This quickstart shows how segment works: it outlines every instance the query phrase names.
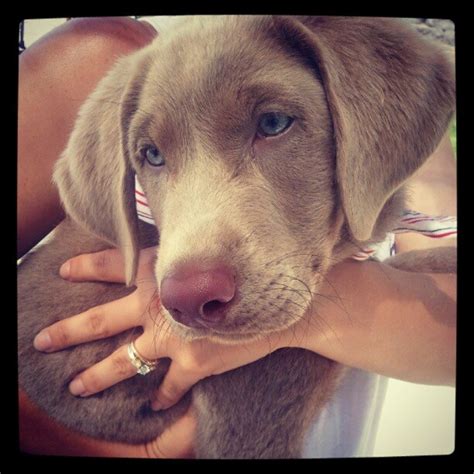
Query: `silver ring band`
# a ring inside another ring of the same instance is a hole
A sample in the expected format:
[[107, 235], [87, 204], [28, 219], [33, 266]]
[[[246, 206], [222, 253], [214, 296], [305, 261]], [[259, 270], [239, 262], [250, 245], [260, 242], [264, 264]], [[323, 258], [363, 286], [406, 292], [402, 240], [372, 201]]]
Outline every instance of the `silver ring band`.
[[133, 341], [128, 344], [128, 356], [132, 364], [136, 369], [138, 374], [142, 375], [146, 375], [156, 369], [157, 361], [151, 361], [143, 358], [137, 351], [135, 345]]

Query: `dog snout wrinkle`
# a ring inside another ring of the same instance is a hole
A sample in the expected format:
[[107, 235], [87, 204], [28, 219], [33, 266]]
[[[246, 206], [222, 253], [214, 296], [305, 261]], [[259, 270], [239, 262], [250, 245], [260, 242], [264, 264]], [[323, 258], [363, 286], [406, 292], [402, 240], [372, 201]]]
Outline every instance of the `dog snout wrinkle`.
[[187, 326], [200, 328], [217, 326], [224, 321], [229, 303], [233, 300], [236, 290], [234, 275], [230, 268], [221, 265], [210, 268], [205, 268], [192, 264], [179, 269], [162, 279], [161, 286], [161, 300], [163, 305], [176, 321]]

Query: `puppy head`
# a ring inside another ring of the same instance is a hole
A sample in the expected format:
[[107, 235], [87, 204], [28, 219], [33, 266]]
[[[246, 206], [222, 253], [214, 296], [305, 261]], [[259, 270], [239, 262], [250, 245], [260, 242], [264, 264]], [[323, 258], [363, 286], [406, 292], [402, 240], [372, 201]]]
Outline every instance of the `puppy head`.
[[69, 145], [54, 174], [68, 213], [94, 231], [125, 249], [129, 281], [134, 276], [136, 225], [132, 178], [136, 172], [145, 191], [161, 236], [155, 273], [168, 319], [190, 336], [209, 335], [225, 340], [251, 337], [293, 324], [302, 317], [331, 262], [333, 249], [343, 238], [358, 241], [370, 240], [392, 195], [433, 151], [448, 124], [453, 109], [454, 83], [449, 65], [438, 51], [394, 21], [378, 19], [247, 17], [201, 17], [188, 19], [139, 53], [128, 58], [107, 77], [84, 107]]

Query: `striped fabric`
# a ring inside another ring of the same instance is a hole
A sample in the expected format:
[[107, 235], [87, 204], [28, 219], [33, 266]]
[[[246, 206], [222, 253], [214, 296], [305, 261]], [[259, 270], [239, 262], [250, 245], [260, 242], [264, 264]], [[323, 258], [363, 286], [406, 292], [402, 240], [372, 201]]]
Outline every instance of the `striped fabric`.
[[[396, 253], [395, 244], [395, 234], [410, 232], [416, 232], [431, 238], [453, 238], [457, 237], [457, 221], [456, 217], [450, 216], [431, 216], [410, 210], [406, 210], [402, 215], [395, 229], [388, 233], [384, 241], [378, 242], [367, 246], [360, 250], [352, 256], [353, 259], [361, 261], [369, 259], [382, 260], [388, 255], [392, 256]], [[135, 182], [136, 186], [135, 190], [137, 214], [141, 220], [150, 224], [155, 225], [146, 197], [137, 177], [135, 175]]]
[[135, 176], [135, 190], [136, 206], [138, 217], [145, 222], [150, 224], [155, 225], [154, 219], [153, 218], [145, 195], [136, 175]]
[[399, 227], [395, 228], [392, 232], [397, 233], [416, 232], [432, 238], [436, 238], [457, 237], [457, 218], [450, 216], [437, 216], [435, 217], [412, 211], [406, 211], [400, 221]]
[[369, 245], [352, 256], [352, 258], [362, 261], [362, 260], [373, 259], [379, 260], [378, 255], [382, 253], [387, 256], [386, 249], [388, 246], [390, 257], [396, 253], [395, 244], [395, 234], [401, 233], [412, 232], [421, 234], [431, 238], [457, 238], [457, 219], [453, 216], [431, 216], [407, 209], [402, 215], [395, 229], [388, 233], [384, 241]]

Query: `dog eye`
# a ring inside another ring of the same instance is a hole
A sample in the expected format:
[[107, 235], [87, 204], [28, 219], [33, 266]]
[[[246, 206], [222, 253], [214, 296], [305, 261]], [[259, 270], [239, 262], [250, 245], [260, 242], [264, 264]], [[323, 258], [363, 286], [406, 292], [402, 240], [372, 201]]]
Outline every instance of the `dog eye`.
[[270, 112], [262, 115], [259, 121], [258, 126], [258, 133], [265, 137], [269, 137], [276, 136], [280, 134], [290, 127], [294, 120], [293, 118], [282, 113], [276, 112]]
[[160, 151], [154, 146], [153, 145], [149, 145], [144, 147], [141, 149], [141, 155], [147, 160], [150, 165], [155, 166], [163, 166], [165, 163], [164, 158]]

